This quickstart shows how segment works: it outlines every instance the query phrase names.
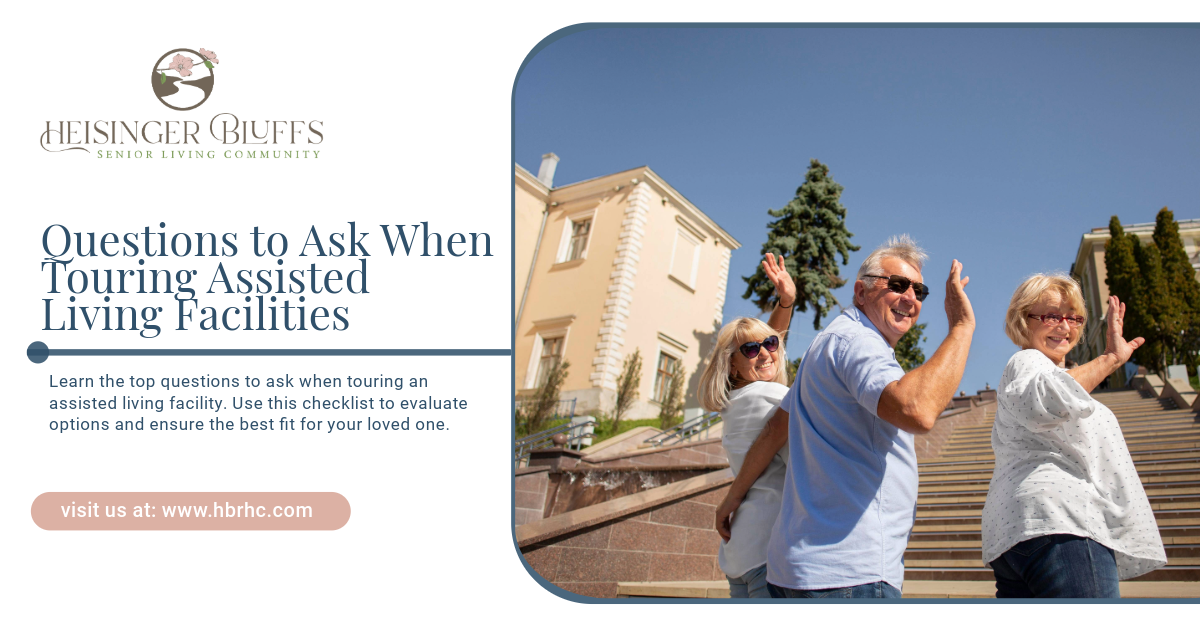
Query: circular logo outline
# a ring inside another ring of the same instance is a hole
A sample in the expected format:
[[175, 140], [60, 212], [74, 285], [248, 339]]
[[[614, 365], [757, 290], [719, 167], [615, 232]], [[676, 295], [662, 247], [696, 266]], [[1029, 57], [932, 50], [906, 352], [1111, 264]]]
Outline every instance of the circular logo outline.
[[[171, 54], [179, 52], [189, 52], [202, 60], [206, 59], [202, 54], [194, 50], [181, 48], [171, 50], [165, 53], [156, 61], [152, 70], [152, 81], [156, 80], [155, 75], [162, 71], [158, 66]], [[183, 108], [174, 106], [166, 102], [156, 95], [156, 99], [162, 104], [174, 110], [181, 111], [189, 111], [197, 108], [204, 104], [211, 95], [211, 89], [200, 102], [190, 107]], [[215, 89], [215, 68], [205, 68], [208, 69], [213, 79], [213, 89]]]

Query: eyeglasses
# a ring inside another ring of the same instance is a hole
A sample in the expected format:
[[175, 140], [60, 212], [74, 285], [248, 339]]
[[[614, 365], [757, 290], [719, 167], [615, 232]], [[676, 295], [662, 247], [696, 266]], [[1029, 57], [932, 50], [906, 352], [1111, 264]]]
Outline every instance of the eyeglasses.
[[739, 351], [748, 359], [754, 359], [760, 354], [760, 348], [764, 348], [771, 353], [775, 353], [779, 346], [779, 337], [774, 335], [765, 339], [761, 342], [748, 342], [743, 344], [739, 347]]
[[1058, 326], [1063, 320], [1067, 320], [1069, 327], [1078, 327], [1082, 326], [1086, 319], [1081, 316], [1074, 316], [1053, 313], [1049, 314], [1039, 315], [1028, 314], [1027, 317], [1040, 320], [1045, 325], [1053, 327]]
[[918, 282], [914, 282], [905, 277], [897, 275], [892, 275], [888, 277], [869, 275], [862, 275], [865, 277], [877, 278], [887, 280], [887, 286], [889, 290], [896, 293], [903, 294], [912, 286], [914, 290], [915, 297], [919, 302], [923, 302], [930, 292], [928, 288], [925, 284]]

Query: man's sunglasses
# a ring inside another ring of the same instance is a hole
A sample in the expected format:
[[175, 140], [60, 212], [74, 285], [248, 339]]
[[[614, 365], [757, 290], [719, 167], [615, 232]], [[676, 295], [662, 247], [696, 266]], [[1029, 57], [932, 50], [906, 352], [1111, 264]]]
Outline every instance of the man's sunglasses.
[[863, 276], [887, 280], [887, 288], [891, 291], [896, 293], [903, 294], [908, 290], [910, 286], [913, 287], [915, 296], [919, 302], [923, 302], [929, 294], [929, 289], [925, 284], [918, 282], [914, 282], [902, 276], [896, 275], [892, 275], [889, 277], [868, 275]]
[[765, 339], [761, 342], [748, 342], [743, 344], [739, 347], [739, 351], [748, 359], [754, 359], [760, 354], [760, 348], [764, 348], [771, 353], [775, 353], [779, 346], [779, 337], [774, 335]]

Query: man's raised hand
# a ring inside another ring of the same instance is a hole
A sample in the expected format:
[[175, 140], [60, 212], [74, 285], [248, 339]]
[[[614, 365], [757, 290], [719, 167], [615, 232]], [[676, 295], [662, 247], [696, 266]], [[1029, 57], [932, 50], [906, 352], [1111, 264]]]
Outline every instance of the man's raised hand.
[[946, 284], [945, 307], [950, 328], [952, 329], [958, 326], [968, 326], [973, 332], [975, 325], [975, 319], [972, 307], [964, 289], [969, 281], [969, 277], [960, 277], [963, 266], [956, 258], [952, 263], [950, 274]]

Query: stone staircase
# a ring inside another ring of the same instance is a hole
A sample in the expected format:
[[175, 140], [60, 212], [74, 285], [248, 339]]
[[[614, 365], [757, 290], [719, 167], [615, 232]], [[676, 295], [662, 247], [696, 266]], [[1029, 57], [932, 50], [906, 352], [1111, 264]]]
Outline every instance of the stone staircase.
[[[981, 560], [981, 515], [995, 463], [990, 440], [996, 404], [987, 399], [983, 404], [973, 404], [973, 416], [959, 415], [944, 417], [935, 438], [925, 438], [930, 457], [919, 459], [920, 480], [916, 522], [905, 556], [904, 598], [991, 598], [995, 596], [993, 573]], [[1175, 395], [1151, 396], [1161, 389], [1149, 389], [1145, 393], [1129, 390], [1094, 394], [1095, 398], [1115, 412], [1157, 519], [1169, 561], [1168, 565], [1134, 580], [1121, 582], [1122, 598], [1200, 598], [1200, 421], [1195, 410], [1178, 408]], [[603, 596], [634, 597], [728, 597], [728, 586], [715, 566], [712, 581], [703, 576], [704, 569], [692, 569], [687, 577], [674, 577], [685, 559], [695, 561], [689, 540], [684, 557], [664, 554], [652, 556], [648, 571], [623, 577], [615, 572]], [[703, 517], [697, 514], [688, 535], [711, 535], [711, 511], [723, 496], [730, 479], [716, 472], [616, 500], [602, 507], [616, 507], [620, 501], [651, 499], [656, 491], [682, 490], [686, 485], [709, 481], [687, 505], [693, 510], [704, 509]], [[562, 545], [563, 561], [571, 565], [566, 552], [581, 551], [567, 546], [593, 547], [582, 539], [603, 532], [595, 526], [581, 536], [548, 541], [532, 537], [524, 551], [529, 556], [553, 551], [552, 544]], [[615, 525], [633, 525], [622, 520], [635, 514], [636, 508], [622, 513]], [[607, 551], [621, 550], [624, 546], [609, 540]], [[715, 542], [702, 550], [715, 555]], [[560, 568], [556, 577], [555, 583], [565, 578]], [[633, 560], [622, 553], [621, 565]], [[627, 456], [645, 456], [640, 452], [630, 452]], [[610, 536], [620, 541], [616, 528]], [[678, 504], [654, 508], [681, 508]], [[574, 530], [583, 523], [569, 522]], [[572, 512], [554, 519], [571, 518]]]
[[[906, 579], [928, 597], [992, 597], [995, 593], [993, 572], [981, 559], [981, 514], [994, 466], [990, 439], [995, 406], [991, 405], [984, 424], [957, 427], [936, 458], [919, 460], [920, 481], [916, 523], [905, 555]], [[1168, 565], [1130, 582], [1145, 596], [1200, 596], [1200, 427], [1195, 410], [1177, 408], [1169, 398], [1147, 398], [1137, 391], [1126, 390], [1093, 395], [1116, 414], [1135, 464], [1155, 512], [1169, 561]]]

